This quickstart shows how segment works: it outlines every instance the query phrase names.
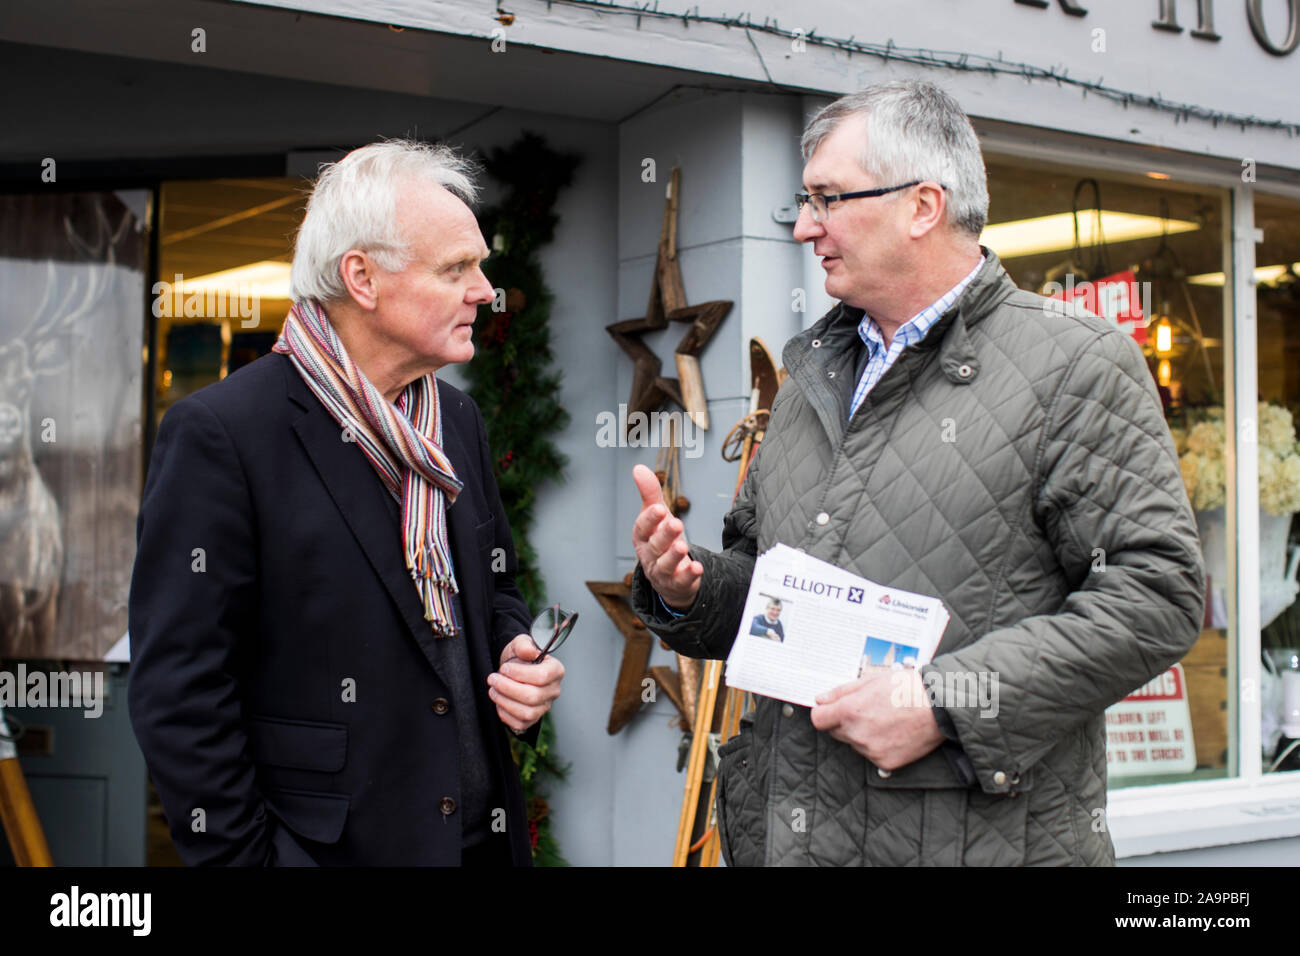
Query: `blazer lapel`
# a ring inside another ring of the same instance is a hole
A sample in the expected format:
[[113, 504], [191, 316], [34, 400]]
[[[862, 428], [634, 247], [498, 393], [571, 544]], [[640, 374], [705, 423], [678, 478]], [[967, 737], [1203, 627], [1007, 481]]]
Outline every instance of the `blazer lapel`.
[[402, 553], [398, 512], [394, 501], [365, 455], [355, 443], [343, 440], [340, 426], [310, 390], [287, 357], [285, 363], [289, 398], [305, 410], [293, 426], [317, 472], [372, 567], [388, 592], [422, 651], [437, 672], [443, 655], [430, 626], [423, 616], [423, 609]]
[[491, 622], [473, 619], [487, 573], [478, 538], [478, 525], [491, 515], [487, 512], [477, 512], [475, 502], [482, 484], [482, 476], [477, 466], [478, 460], [468, 439], [459, 428], [464, 422], [448, 400], [444, 391], [439, 390], [443, 424], [443, 448], [464, 486], [457, 500], [447, 509], [448, 535], [465, 621], [461, 621], [476, 671], [487, 665], [486, 674], [497, 668], [488, 651]]
[[473, 485], [476, 472], [469, 468], [466, 458], [466, 447], [457, 430], [452, 426], [444, 409], [443, 419], [443, 449], [464, 486], [456, 501], [447, 508], [448, 535], [457, 583], [460, 590], [464, 612], [468, 617], [470, 589], [477, 579], [475, 563], [481, 560], [477, 550], [477, 530], [478, 518], [473, 509]]

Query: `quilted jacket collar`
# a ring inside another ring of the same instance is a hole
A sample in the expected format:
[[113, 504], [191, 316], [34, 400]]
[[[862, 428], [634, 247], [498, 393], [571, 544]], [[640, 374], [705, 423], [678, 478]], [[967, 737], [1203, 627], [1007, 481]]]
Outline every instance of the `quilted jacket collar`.
[[[840, 302], [809, 329], [791, 338], [783, 349], [783, 361], [791, 377], [805, 395], [833, 440], [838, 441], [844, 430], [846, 413], [829, 372], [837, 372], [845, 352], [857, 345], [857, 328], [864, 311]], [[947, 378], [955, 384], [964, 385], [974, 381], [982, 370], [968, 332], [1018, 289], [994, 252], [982, 246], [984, 265], [958, 299], [933, 326], [923, 340], [906, 351], [922, 353], [938, 350], [940, 367]]]

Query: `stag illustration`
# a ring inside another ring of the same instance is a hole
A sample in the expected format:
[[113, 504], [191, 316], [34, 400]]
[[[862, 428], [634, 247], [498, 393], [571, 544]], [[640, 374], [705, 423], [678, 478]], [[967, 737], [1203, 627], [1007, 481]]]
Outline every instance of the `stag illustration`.
[[61, 373], [70, 363], [68, 336], [75, 333], [79, 322], [100, 305], [105, 290], [113, 281], [114, 247], [130, 219], [125, 217], [119, 230], [111, 229], [101, 206], [97, 208], [96, 238], [91, 244], [77, 236], [66, 216], [63, 225], [68, 238], [80, 254], [96, 264], [79, 269], [82, 274], [58, 287], [53, 261], [47, 265], [44, 295], [26, 329], [0, 348], [0, 648], [22, 656], [43, 656], [53, 646], [64, 550], [59, 506], [35, 465], [33, 454], [31, 401], [37, 378]]

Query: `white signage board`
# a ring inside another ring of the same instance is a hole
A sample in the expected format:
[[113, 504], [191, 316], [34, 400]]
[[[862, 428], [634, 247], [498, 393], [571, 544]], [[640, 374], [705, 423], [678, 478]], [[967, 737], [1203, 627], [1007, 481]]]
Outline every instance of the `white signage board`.
[[1162, 774], [1184, 774], [1196, 768], [1196, 758], [1185, 677], [1181, 663], [1159, 675], [1105, 711], [1108, 774], [1111, 779], [1130, 776]]

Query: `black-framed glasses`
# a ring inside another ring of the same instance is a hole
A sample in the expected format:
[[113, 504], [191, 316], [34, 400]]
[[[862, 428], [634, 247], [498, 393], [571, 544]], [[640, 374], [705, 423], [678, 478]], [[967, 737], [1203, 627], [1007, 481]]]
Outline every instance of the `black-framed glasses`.
[[550, 653], [558, 650], [570, 634], [578, 618], [578, 612], [566, 612], [557, 603], [548, 607], [538, 614], [532, 623], [530, 631], [531, 638], [541, 653], [532, 663], [539, 663]]
[[[827, 195], [821, 194], [795, 193], [796, 209], [801, 212], [805, 204], [810, 206], [813, 222], [826, 222], [829, 212], [829, 203], [858, 198], [872, 198], [882, 196], [921, 184], [925, 180], [916, 180], [901, 185]], [[940, 184], [941, 188], [947, 190], [946, 186]]]

